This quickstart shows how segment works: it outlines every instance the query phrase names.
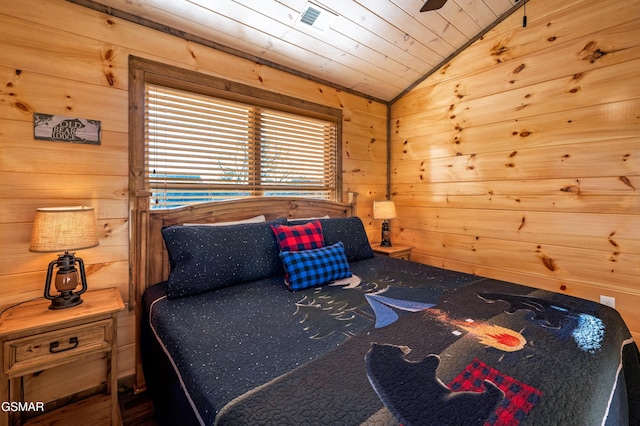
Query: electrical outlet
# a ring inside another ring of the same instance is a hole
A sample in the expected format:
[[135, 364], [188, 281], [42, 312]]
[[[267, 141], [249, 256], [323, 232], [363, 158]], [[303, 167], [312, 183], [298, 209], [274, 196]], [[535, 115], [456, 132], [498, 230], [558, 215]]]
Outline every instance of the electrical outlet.
[[602, 295], [600, 295], [600, 303], [615, 309], [615, 298], [613, 297], [606, 296]]

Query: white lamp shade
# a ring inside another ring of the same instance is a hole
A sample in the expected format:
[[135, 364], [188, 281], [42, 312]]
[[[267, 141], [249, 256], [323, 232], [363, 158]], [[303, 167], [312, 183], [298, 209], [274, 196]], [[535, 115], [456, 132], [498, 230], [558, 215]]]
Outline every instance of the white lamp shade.
[[77, 250], [94, 247], [99, 244], [97, 236], [95, 215], [92, 207], [79, 206], [71, 207], [37, 208], [29, 250], [33, 252], [53, 252]]
[[375, 219], [384, 219], [384, 220], [397, 218], [397, 216], [394, 201], [374, 201], [374, 210], [373, 214]]

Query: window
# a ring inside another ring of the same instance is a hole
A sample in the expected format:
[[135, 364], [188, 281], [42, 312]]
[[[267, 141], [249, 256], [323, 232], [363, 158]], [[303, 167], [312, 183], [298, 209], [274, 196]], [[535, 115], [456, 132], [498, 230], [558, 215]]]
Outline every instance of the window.
[[337, 168], [338, 144], [336, 119], [308, 115], [276, 109], [271, 106], [254, 105], [199, 93], [145, 83], [145, 141], [146, 173], [150, 195], [151, 208], [173, 207], [197, 202], [218, 200], [247, 196], [296, 196], [338, 200]]

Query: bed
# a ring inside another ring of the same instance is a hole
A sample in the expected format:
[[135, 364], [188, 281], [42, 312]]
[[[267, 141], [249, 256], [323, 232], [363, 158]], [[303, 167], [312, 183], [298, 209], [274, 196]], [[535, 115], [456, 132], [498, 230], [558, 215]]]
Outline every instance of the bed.
[[[141, 368], [161, 422], [170, 425], [265, 425], [269, 424], [370, 425], [640, 425], [640, 365], [638, 349], [618, 312], [604, 305], [562, 294], [373, 254], [362, 222], [355, 213], [355, 203], [276, 198], [215, 203], [150, 213], [140, 259], [143, 272], [139, 290]], [[240, 219], [247, 222], [219, 224]]]

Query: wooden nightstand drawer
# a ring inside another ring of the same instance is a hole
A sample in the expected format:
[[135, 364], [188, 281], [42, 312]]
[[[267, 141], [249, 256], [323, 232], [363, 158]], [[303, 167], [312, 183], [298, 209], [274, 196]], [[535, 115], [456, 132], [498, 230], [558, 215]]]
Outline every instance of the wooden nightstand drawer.
[[92, 354], [110, 350], [113, 323], [110, 319], [95, 322], [33, 335], [4, 342], [5, 373], [11, 377], [15, 377], [70, 362], [74, 358], [80, 358]]
[[411, 250], [414, 248], [410, 246], [395, 245], [387, 247], [380, 246], [380, 244], [373, 244], [372, 247], [373, 251], [378, 254], [395, 258], [406, 260], [410, 260]]

